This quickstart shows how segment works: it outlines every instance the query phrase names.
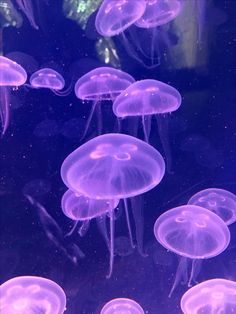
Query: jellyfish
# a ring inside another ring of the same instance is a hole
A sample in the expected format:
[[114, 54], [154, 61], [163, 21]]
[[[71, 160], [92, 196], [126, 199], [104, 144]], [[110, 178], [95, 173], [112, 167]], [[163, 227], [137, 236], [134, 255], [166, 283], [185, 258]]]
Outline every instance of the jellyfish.
[[158, 27], [171, 21], [179, 14], [182, 8], [182, 0], [118, 0], [105, 0], [101, 5], [97, 14], [95, 24], [97, 32], [102, 36], [109, 37], [120, 35], [123, 43], [128, 53], [132, 57], [144, 66], [148, 68], [156, 67], [159, 63], [159, 50], [157, 44], [157, 37]]
[[68, 95], [71, 89], [70, 85], [67, 90], [62, 91], [62, 90], [65, 86], [65, 81], [61, 74], [51, 68], [42, 68], [31, 75], [30, 80], [30, 86], [37, 89], [42, 88], [50, 89], [52, 91], [57, 95], [61, 96], [65, 96]]
[[66, 309], [66, 296], [62, 288], [58, 284], [51, 280], [42, 277], [30, 276], [22, 276], [13, 278], [3, 283], [0, 287], [0, 312], [6, 314], [21, 314], [25, 313], [30, 314], [40, 313], [55, 314], [63, 314]]
[[28, 19], [31, 25], [34, 29], [38, 30], [39, 28], [35, 20], [33, 7], [32, 2], [31, 0], [16, 0], [16, 2], [18, 5], [21, 11], [23, 11], [26, 16]]
[[167, 137], [167, 132], [168, 126], [163, 118], [165, 114], [175, 111], [180, 107], [182, 99], [180, 93], [173, 87], [157, 80], [146, 79], [146, 80], [137, 81], [131, 85], [116, 98], [113, 104], [113, 112], [118, 118], [135, 117], [142, 117], [142, 122], [145, 141], [148, 143], [151, 126], [151, 121], [153, 114], [156, 117], [163, 148], [166, 156], [168, 173], [170, 172], [171, 166], [171, 159], [170, 146]]
[[5, 57], [1, 56], [0, 57], [0, 114], [2, 126], [2, 135], [4, 135], [7, 129], [9, 124], [10, 110], [10, 99], [9, 90], [12, 88], [18, 89], [17, 88], [25, 83], [27, 79], [27, 74], [23, 68], [20, 65], [13, 61]]
[[167, 249], [175, 253], [181, 257], [175, 280], [169, 296], [172, 294], [176, 286], [182, 277], [186, 277], [188, 267], [187, 263], [189, 259], [192, 261], [192, 266], [190, 278], [188, 282], [189, 286], [199, 270], [200, 264], [196, 262], [211, 258], [220, 254], [227, 248], [230, 241], [230, 233], [228, 227], [221, 218], [212, 212], [202, 207], [194, 205], [184, 205], [182, 206], [171, 209], [159, 216], [154, 225], [154, 234], [158, 242]]
[[[165, 164], [163, 158], [160, 153], [148, 144], [138, 139], [128, 135], [122, 134], [111, 134], [113, 133], [99, 136], [89, 141], [78, 148], [67, 157], [62, 164], [61, 171], [62, 180], [68, 188], [75, 192], [86, 196], [92, 199], [103, 200], [124, 199], [124, 206], [131, 244], [134, 247], [129, 217], [127, 198], [138, 196], [152, 189], [159, 184], [164, 175], [165, 169]], [[111, 275], [113, 262], [113, 254], [110, 254], [110, 271], [108, 277]], [[110, 213], [110, 224], [113, 225], [112, 213]], [[111, 252], [113, 252], [113, 239], [111, 242]], [[110, 230], [114, 230], [114, 226], [110, 226]], [[135, 216], [135, 207], [133, 211]]]
[[219, 216], [228, 226], [236, 221], [236, 195], [228, 191], [223, 189], [214, 188], [210, 188], [208, 189], [202, 190], [192, 196], [188, 202], [188, 204], [193, 205], [195, 205], [203, 207], [213, 212]]
[[182, 296], [181, 301], [181, 308], [184, 314], [194, 314], [201, 313], [212, 314], [216, 314], [220, 313], [223, 314], [236, 313], [236, 282], [230, 280], [219, 278], [211, 279], [200, 283], [191, 288]]
[[116, 314], [120, 313], [139, 314], [143, 314], [145, 313], [142, 307], [135, 301], [131, 299], [125, 298], [117, 298], [110, 301], [104, 305], [100, 313], [101, 314]]
[[93, 103], [92, 107], [85, 129], [82, 139], [86, 136], [93, 114], [96, 108], [98, 115], [98, 133], [100, 136], [102, 129], [101, 102], [106, 101], [113, 101], [118, 95], [135, 81], [134, 78], [127, 73], [120, 70], [109, 67], [101, 67], [93, 70], [89, 72], [84, 75], [76, 82], [75, 87], [75, 93], [78, 98], [84, 101], [92, 101]]

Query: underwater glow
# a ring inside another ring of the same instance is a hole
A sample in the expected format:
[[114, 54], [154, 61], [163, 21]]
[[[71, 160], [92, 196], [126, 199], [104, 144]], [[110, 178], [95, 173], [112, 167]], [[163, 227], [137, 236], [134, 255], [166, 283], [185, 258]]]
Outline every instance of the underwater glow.
[[32, 276], [22, 276], [13, 278], [3, 283], [0, 287], [0, 312], [6, 314], [33, 314], [37, 313], [58, 314], [62, 314], [66, 309], [66, 297], [64, 292], [60, 286], [53, 281], [45, 278]]
[[101, 314], [144, 314], [144, 310], [142, 308], [136, 301], [126, 298], [116, 298], [118, 299], [114, 299], [105, 304], [100, 313]]
[[218, 278], [202, 282], [196, 285], [190, 289], [182, 296], [181, 301], [181, 308], [184, 314], [196, 314], [200, 313], [209, 314], [223, 314], [236, 313], [236, 282], [230, 280]]
[[46, 88], [57, 91], [58, 90], [60, 90], [64, 88], [65, 84], [64, 78], [56, 71], [50, 68], [44, 68], [42, 69], [41, 69], [32, 74], [32, 76], [30, 78], [30, 83], [32, 87], [37, 88]]
[[209, 188], [201, 191], [192, 196], [188, 202], [188, 204], [193, 205], [197, 205], [205, 208], [213, 212], [219, 216], [228, 226], [236, 221], [236, 195], [226, 190], [222, 189], [213, 188]]

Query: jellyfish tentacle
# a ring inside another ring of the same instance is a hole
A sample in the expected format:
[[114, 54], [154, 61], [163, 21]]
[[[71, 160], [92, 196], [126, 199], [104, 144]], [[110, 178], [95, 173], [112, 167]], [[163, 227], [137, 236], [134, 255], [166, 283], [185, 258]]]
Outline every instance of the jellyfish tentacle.
[[114, 223], [114, 219], [113, 210], [111, 210], [109, 211], [110, 219], [110, 255], [109, 268], [109, 272], [107, 276], [106, 277], [108, 280], [111, 276], [113, 271], [114, 257], [114, 234], [115, 230]]
[[124, 201], [125, 212], [127, 225], [130, 239], [131, 247], [134, 248], [135, 248], [135, 245], [134, 245], [132, 233], [130, 221], [128, 209], [128, 206], [127, 199], [122, 200]]
[[80, 140], [82, 141], [86, 137], [88, 130], [89, 127], [93, 116], [95, 110], [97, 105], [97, 101], [95, 101], [92, 106], [88, 119], [86, 123], [85, 129], [83, 134]]

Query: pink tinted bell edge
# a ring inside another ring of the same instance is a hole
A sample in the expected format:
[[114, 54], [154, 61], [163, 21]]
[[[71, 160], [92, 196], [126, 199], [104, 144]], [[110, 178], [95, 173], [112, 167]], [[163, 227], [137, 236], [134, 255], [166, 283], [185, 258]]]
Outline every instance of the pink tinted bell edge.
[[100, 313], [101, 314], [114, 314], [119, 313], [124, 314], [122, 313], [135, 314], [144, 314], [144, 311], [140, 305], [135, 301], [131, 299], [125, 298], [116, 298], [118, 299], [114, 299], [105, 304]]

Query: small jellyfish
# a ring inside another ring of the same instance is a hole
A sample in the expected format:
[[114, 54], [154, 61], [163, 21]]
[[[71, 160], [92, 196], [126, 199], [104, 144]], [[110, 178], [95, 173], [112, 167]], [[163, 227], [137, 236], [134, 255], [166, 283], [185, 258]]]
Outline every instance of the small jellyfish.
[[10, 59], [6, 58], [7, 57], [0, 56], [0, 74], [1, 72], [0, 79], [0, 114], [2, 126], [2, 134], [3, 136], [7, 129], [9, 124], [10, 108], [10, 97], [9, 92], [10, 88], [14, 88], [17, 89], [17, 88], [25, 83], [27, 79], [27, 74], [23, 68], [18, 64]]
[[158, 44], [159, 38], [159, 26], [167, 23], [176, 18], [177, 15], [181, 12], [183, 0], [120, 0], [105, 0], [100, 7], [96, 17], [95, 25], [98, 33], [103, 36], [108, 37], [119, 35], [121, 36], [122, 43], [130, 56], [147, 68], [152, 68], [159, 65], [159, 48]]
[[65, 85], [65, 81], [61, 74], [54, 70], [50, 68], [42, 68], [31, 75], [30, 80], [30, 86], [37, 89], [40, 88], [44, 88], [52, 90], [56, 95], [63, 96], [68, 94], [68, 90], [61, 92]]
[[188, 202], [189, 203], [187, 204], [200, 206], [209, 210], [213, 212], [219, 216], [228, 226], [236, 221], [236, 195], [228, 191], [223, 189], [214, 188], [210, 188], [208, 189], [202, 190], [192, 196]]
[[175, 111], [180, 107], [182, 99], [180, 93], [173, 87], [157, 80], [149, 79], [138, 81], [131, 85], [116, 98], [113, 104], [113, 112], [118, 118], [135, 117], [142, 117], [142, 122], [145, 140], [147, 143], [149, 140], [149, 136], [151, 128], [151, 122], [152, 116], [156, 116], [158, 124], [158, 127], [162, 143], [165, 153], [167, 161], [167, 168], [170, 172], [171, 164], [171, 160], [170, 145], [166, 138], [167, 129], [168, 125], [165, 125], [165, 120], [160, 117], [161, 115], [165, 118], [164, 115]]
[[[67, 187], [76, 193], [84, 195], [92, 199], [103, 200], [124, 199], [124, 204], [128, 228], [132, 246], [134, 247], [133, 243], [129, 218], [127, 198], [137, 196], [146, 192], [158, 185], [164, 176], [165, 168], [164, 160], [158, 151], [148, 144], [138, 139], [128, 135], [120, 134], [106, 134], [94, 138], [81, 146], [69, 155], [64, 161], [61, 168], [61, 175], [63, 180]], [[111, 253], [110, 268], [110, 276], [112, 271], [113, 257]], [[113, 224], [113, 219], [110, 219], [111, 225]]]
[[64, 292], [60, 286], [56, 283], [48, 279], [42, 277], [28, 276], [22, 276], [13, 278], [3, 283], [0, 287], [0, 312], [6, 314], [13, 314], [22, 313], [33, 314], [37, 313], [58, 314], [63, 314], [66, 309], [66, 296]]
[[222, 219], [212, 212], [199, 206], [191, 205], [186, 205], [174, 208], [162, 214], [156, 221], [154, 227], [154, 233], [158, 242], [167, 249], [184, 258], [180, 262], [176, 275], [176, 278], [170, 294], [170, 296], [187, 269], [186, 258], [192, 260], [192, 267], [189, 285], [193, 279], [196, 265], [195, 260], [201, 260], [210, 258], [218, 255], [226, 249], [230, 241], [230, 233], [228, 228]]
[[92, 101], [93, 105], [88, 119], [82, 139], [86, 136], [93, 114], [96, 108], [98, 114], [98, 133], [101, 134], [102, 130], [102, 124], [101, 107], [100, 105], [102, 101], [113, 101], [118, 95], [135, 81], [134, 78], [127, 73], [120, 70], [109, 67], [101, 67], [93, 70], [89, 72], [84, 75], [76, 82], [75, 87], [75, 93], [78, 98], [84, 101]]
[[135, 301], [131, 299], [125, 298], [117, 298], [110, 301], [104, 305], [100, 313], [101, 314], [119, 314], [117, 313], [123, 314], [121, 313], [128, 314], [144, 314], [144, 311], [142, 307]]
[[181, 298], [181, 308], [184, 314], [195, 314], [199, 313], [210, 314], [215, 314], [219, 313], [223, 314], [236, 313], [236, 282], [225, 279], [217, 278], [202, 282], [189, 289]]

